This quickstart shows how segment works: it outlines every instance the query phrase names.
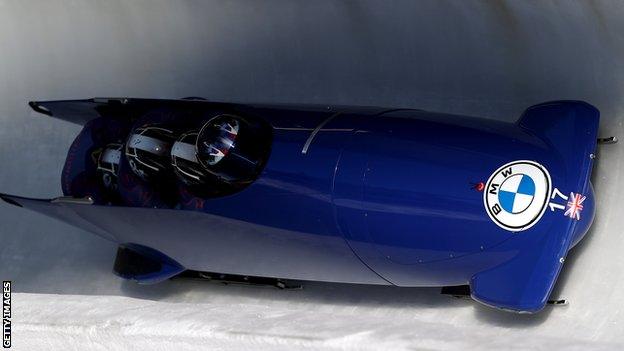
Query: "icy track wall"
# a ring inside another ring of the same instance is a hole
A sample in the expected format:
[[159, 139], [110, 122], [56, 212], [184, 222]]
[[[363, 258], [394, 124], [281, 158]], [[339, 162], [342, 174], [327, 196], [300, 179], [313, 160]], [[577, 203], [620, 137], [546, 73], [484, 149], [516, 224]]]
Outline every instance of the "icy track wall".
[[[20, 1], [0, 0], [0, 191], [43, 197], [60, 195], [59, 179], [64, 156], [79, 127], [30, 113], [26, 101], [107, 96], [174, 98], [199, 95], [214, 100], [245, 102], [285, 102], [410, 107], [514, 121], [528, 105], [555, 99], [585, 99], [602, 110], [601, 135], [624, 136], [624, 1], [394, 1], [390, 2], [290, 1]], [[404, 289], [307, 283], [303, 292], [283, 292], [258, 288], [228, 287], [180, 280], [145, 287], [123, 282], [110, 273], [116, 247], [98, 237], [5, 204], [0, 204], [0, 278], [14, 281], [14, 348], [35, 349], [46, 343], [52, 347], [69, 335], [79, 348], [82, 332], [92, 326], [99, 327], [88, 337], [97, 343], [100, 332], [117, 334], [119, 347], [150, 342], [150, 337], [160, 333], [155, 317], [180, 321], [179, 328], [167, 328], [174, 337], [195, 326], [198, 333], [188, 336], [187, 345], [263, 345], [270, 349], [292, 344], [302, 347], [414, 347], [439, 348], [459, 346], [566, 346], [621, 347], [624, 342], [624, 260], [622, 175], [624, 158], [621, 144], [601, 147], [593, 181], [597, 192], [597, 219], [585, 240], [571, 252], [554, 294], [571, 300], [570, 306], [547, 310], [536, 316], [518, 316], [490, 310], [477, 304], [438, 296], [438, 289]], [[53, 309], [64, 308], [65, 317], [59, 318]], [[137, 308], [146, 310], [145, 314], [128, 312]]]

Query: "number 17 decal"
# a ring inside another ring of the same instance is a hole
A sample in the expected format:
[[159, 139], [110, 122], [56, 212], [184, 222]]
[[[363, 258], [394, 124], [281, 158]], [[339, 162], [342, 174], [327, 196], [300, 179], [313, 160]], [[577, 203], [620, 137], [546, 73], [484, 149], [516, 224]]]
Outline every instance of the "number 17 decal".
[[580, 213], [583, 209], [583, 203], [586, 199], [586, 196], [577, 193], [571, 192], [569, 196], [564, 195], [558, 188], [554, 188], [552, 194], [551, 199], [560, 198], [567, 203], [564, 205], [554, 202], [550, 202], [549, 205], [551, 211], [560, 210], [564, 211], [563, 215], [573, 219], [580, 220]]

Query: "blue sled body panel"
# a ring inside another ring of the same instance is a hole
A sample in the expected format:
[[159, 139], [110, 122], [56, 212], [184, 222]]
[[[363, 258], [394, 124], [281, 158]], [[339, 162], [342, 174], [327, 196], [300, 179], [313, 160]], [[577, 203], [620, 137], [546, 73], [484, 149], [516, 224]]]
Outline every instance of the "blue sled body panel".
[[[271, 126], [271, 151], [266, 164], [254, 182], [237, 192], [215, 198], [181, 197], [173, 208], [97, 203], [88, 205], [65, 201], [34, 200], [2, 194], [4, 200], [61, 219], [158, 260], [164, 261], [160, 273], [130, 276], [137, 281], [156, 282], [186, 269], [279, 278], [406, 286], [443, 286], [469, 284], [473, 298], [493, 307], [524, 312], [537, 312], [545, 305], [569, 249], [587, 232], [594, 215], [593, 192], [590, 181], [600, 113], [589, 104], [575, 101], [554, 102], [533, 106], [515, 123], [405, 109], [342, 107], [247, 105], [175, 100], [96, 99], [91, 100], [31, 103], [34, 110], [89, 126], [115, 121], [115, 134], [148, 110], [163, 107], [194, 111], [198, 117], [224, 111], [257, 119]], [[64, 186], [65, 195], [98, 197], [87, 181], [82, 181], [80, 194], [70, 186]], [[84, 169], [66, 165], [67, 177], [73, 182]], [[88, 146], [77, 145], [74, 154], [93, 149], [94, 138], [88, 138]]]

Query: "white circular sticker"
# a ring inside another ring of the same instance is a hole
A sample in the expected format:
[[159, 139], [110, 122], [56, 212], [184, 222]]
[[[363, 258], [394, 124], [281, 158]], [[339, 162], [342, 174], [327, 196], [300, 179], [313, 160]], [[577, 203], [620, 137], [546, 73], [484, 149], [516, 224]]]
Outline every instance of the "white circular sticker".
[[484, 189], [484, 203], [486, 211], [493, 222], [503, 229], [515, 232], [525, 230], [536, 224], [545, 212], [551, 193], [551, 177], [545, 167], [538, 163], [526, 160], [520, 160], [505, 164], [496, 170], [489, 178]]

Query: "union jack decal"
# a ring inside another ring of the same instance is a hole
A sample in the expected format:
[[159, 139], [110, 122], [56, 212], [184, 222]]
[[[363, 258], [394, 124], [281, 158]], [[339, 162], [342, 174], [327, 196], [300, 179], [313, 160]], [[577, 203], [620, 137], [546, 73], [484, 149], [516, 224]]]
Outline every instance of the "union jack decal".
[[566, 210], [564, 215], [577, 220], [580, 220], [580, 213], [583, 209], [583, 203], [587, 197], [580, 194], [576, 194], [572, 192], [570, 194], [569, 200], [567, 203]]

